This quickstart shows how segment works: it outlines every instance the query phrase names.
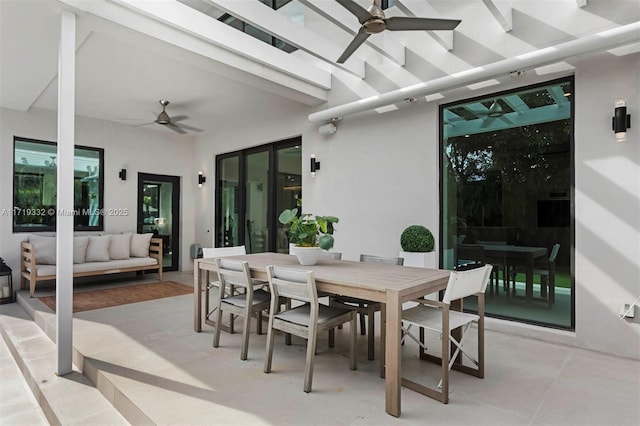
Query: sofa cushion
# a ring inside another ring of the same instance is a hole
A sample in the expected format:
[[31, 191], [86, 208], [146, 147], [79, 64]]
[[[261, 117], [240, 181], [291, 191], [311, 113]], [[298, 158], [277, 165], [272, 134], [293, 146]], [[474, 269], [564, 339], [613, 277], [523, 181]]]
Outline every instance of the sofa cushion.
[[[129, 258], [131, 259], [115, 260], [107, 262], [88, 262], [81, 264], [77, 264], [73, 266], [73, 272], [75, 273], [96, 272], [96, 275], [102, 271], [107, 272], [113, 272], [117, 269], [136, 267], [153, 266], [159, 264], [155, 258]], [[56, 265], [36, 265], [36, 274], [38, 277], [47, 276], [55, 276], [56, 272]], [[26, 268], [29, 273], [31, 268]]]
[[33, 244], [35, 249], [36, 257], [36, 263], [41, 264], [56, 265], [56, 238], [52, 236], [29, 235], [29, 243]]
[[131, 239], [132, 233], [126, 233], [122, 234], [110, 235], [109, 256], [111, 260], [119, 260], [131, 258], [130, 257]]
[[131, 239], [131, 244], [130, 257], [149, 257], [149, 251], [150, 241], [153, 235], [152, 233], [146, 233], [144, 234], [132, 234]]
[[74, 264], [80, 264], [85, 262], [86, 253], [89, 241], [89, 236], [76, 236], [74, 238], [73, 261]]
[[85, 262], [106, 262], [110, 260], [109, 253], [110, 235], [106, 235], [104, 236], [90, 236], [87, 249], [85, 258]]

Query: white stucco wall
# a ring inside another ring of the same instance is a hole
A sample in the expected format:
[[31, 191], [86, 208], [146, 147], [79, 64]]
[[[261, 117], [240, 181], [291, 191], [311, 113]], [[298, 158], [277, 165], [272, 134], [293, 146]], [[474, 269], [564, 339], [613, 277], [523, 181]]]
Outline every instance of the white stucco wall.
[[[342, 252], [345, 259], [357, 259], [361, 252], [395, 257], [400, 249], [399, 236], [405, 226], [416, 223], [429, 227], [439, 241], [439, 214], [438, 103], [412, 105], [386, 114], [365, 114], [349, 117], [338, 123], [338, 131], [332, 136], [319, 136], [316, 126], [306, 121], [306, 113], [283, 115], [282, 120], [259, 123], [251, 129], [217, 129], [216, 137], [201, 137], [196, 141], [195, 157], [212, 177], [215, 155], [301, 134], [303, 143], [303, 195], [305, 212], [338, 216], [335, 250]], [[607, 61], [586, 59], [579, 63], [575, 73], [576, 88], [575, 101], [576, 256], [576, 331], [568, 332], [498, 320], [488, 320], [488, 328], [600, 351], [640, 359], [640, 307], [634, 320], [618, 321], [619, 305], [633, 301], [640, 293], [640, 133], [633, 124], [625, 144], [616, 143], [610, 126], [614, 100], [622, 97], [628, 100], [630, 113], [636, 118], [640, 112], [638, 73], [640, 69], [638, 54]], [[206, 214], [196, 218], [196, 234], [202, 243], [213, 243], [213, 183], [199, 196], [198, 209]], [[554, 79], [560, 76], [540, 76], [530, 73], [523, 78], [504, 85], [474, 92], [473, 96]], [[308, 159], [313, 152], [323, 166], [315, 179], [308, 175]], [[331, 93], [330, 105], [344, 102], [344, 93]], [[442, 102], [451, 102], [462, 98], [446, 97]]]
[[[76, 145], [81, 145], [104, 148], [104, 209], [128, 209], [128, 216], [106, 216], [104, 220], [104, 233], [136, 232], [137, 210], [137, 172], [179, 176], [181, 180], [180, 270], [193, 270], [193, 263], [189, 255], [189, 248], [194, 239], [194, 196], [196, 188], [196, 171], [193, 167], [193, 152], [194, 142], [192, 137], [179, 137], [166, 132], [132, 127], [100, 120], [76, 117]], [[1, 108], [0, 113], [1, 128], [0, 133], [0, 209], [12, 210], [13, 136], [49, 141], [56, 141], [56, 113], [51, 111], [35, 109], [25, 112]], [[2, 215], [0, 219], [0, 257], [4, 258], [14, 271], [14, 287], [19, 287], [19, 243], [27, 239], [27, 233], [13, 234], [11, 217]], [[127, 168], [127, 181], [121, 181], [117, 174], [122, 167]]]

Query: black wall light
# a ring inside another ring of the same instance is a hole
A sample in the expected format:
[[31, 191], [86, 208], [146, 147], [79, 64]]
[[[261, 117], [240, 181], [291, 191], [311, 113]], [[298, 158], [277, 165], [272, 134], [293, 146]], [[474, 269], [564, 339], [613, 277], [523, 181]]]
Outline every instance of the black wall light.
[[123, 168], [119, 171], [118, 175], [119, 177], [122, 181], [126, 181], [127, 177], [127, 172], [125, 168]]
[[199, 171], [198, 174], [198, 187], [200, 187], [201, 188], [206, 181], [206, 177], [203, 175], [203, 171]]
[[627, 140], [626, 133], [627, 129], [630, 128], [630, 116], [631, 115], [627, 114], [626, 101], [624, 100], [616, 100], [615, 103], [614, 116], [612, 119], [612, 129], [615, 134], [616, 141], [623, 142]]
[[320, 169], [320, 162], [316, 160], [315, 154], [310, 155], [310, 173], [311, 177], [315, 177], [316, 175], [316, 171]]

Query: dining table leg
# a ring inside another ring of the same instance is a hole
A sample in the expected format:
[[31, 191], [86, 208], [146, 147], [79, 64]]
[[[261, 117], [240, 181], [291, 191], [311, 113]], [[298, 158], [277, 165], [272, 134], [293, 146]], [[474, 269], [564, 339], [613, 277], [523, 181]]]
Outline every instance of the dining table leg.
[[199, 260], [195, 258], [194, 263], [194, 304], [195, 302], [194, 311], [194, 330], [197, 332], [201, 332], [202, 328], [201, 318], [202, 312], [202, 305], [201, 301], [202, 291], [202, 284], [201, 273], [205, 271], [200, 271], [199, 264]]
[[386, 293], [386, 322], [385, 357], [385, 394], [386, 412], [392, 416], [399, 417], [401, 412], [401, 319], [402, 309], [399, 292], [394, 289], [388, 289]]
[[534, 261], [533, 256], [529, 255], [526, 259], [526, 279], [525, 296], [527, 301], [533, 301], [533, 275]]

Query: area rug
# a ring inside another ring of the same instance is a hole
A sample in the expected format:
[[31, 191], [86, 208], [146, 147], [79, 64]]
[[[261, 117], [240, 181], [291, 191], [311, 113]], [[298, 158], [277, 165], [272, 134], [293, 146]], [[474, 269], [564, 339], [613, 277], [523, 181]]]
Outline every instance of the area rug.
[[[76, 292], [73, 294], [73, 311], [74, 313], [140, 302], [169, 297], [184, 295], [194, 293], [191, 287], [171, 281], [160, 282], [145, 284], [139, 284], [114, 288]], [[56, 296], [45, 296], [39, 298], [42, 302], [55, 312], [56, 308]]]

